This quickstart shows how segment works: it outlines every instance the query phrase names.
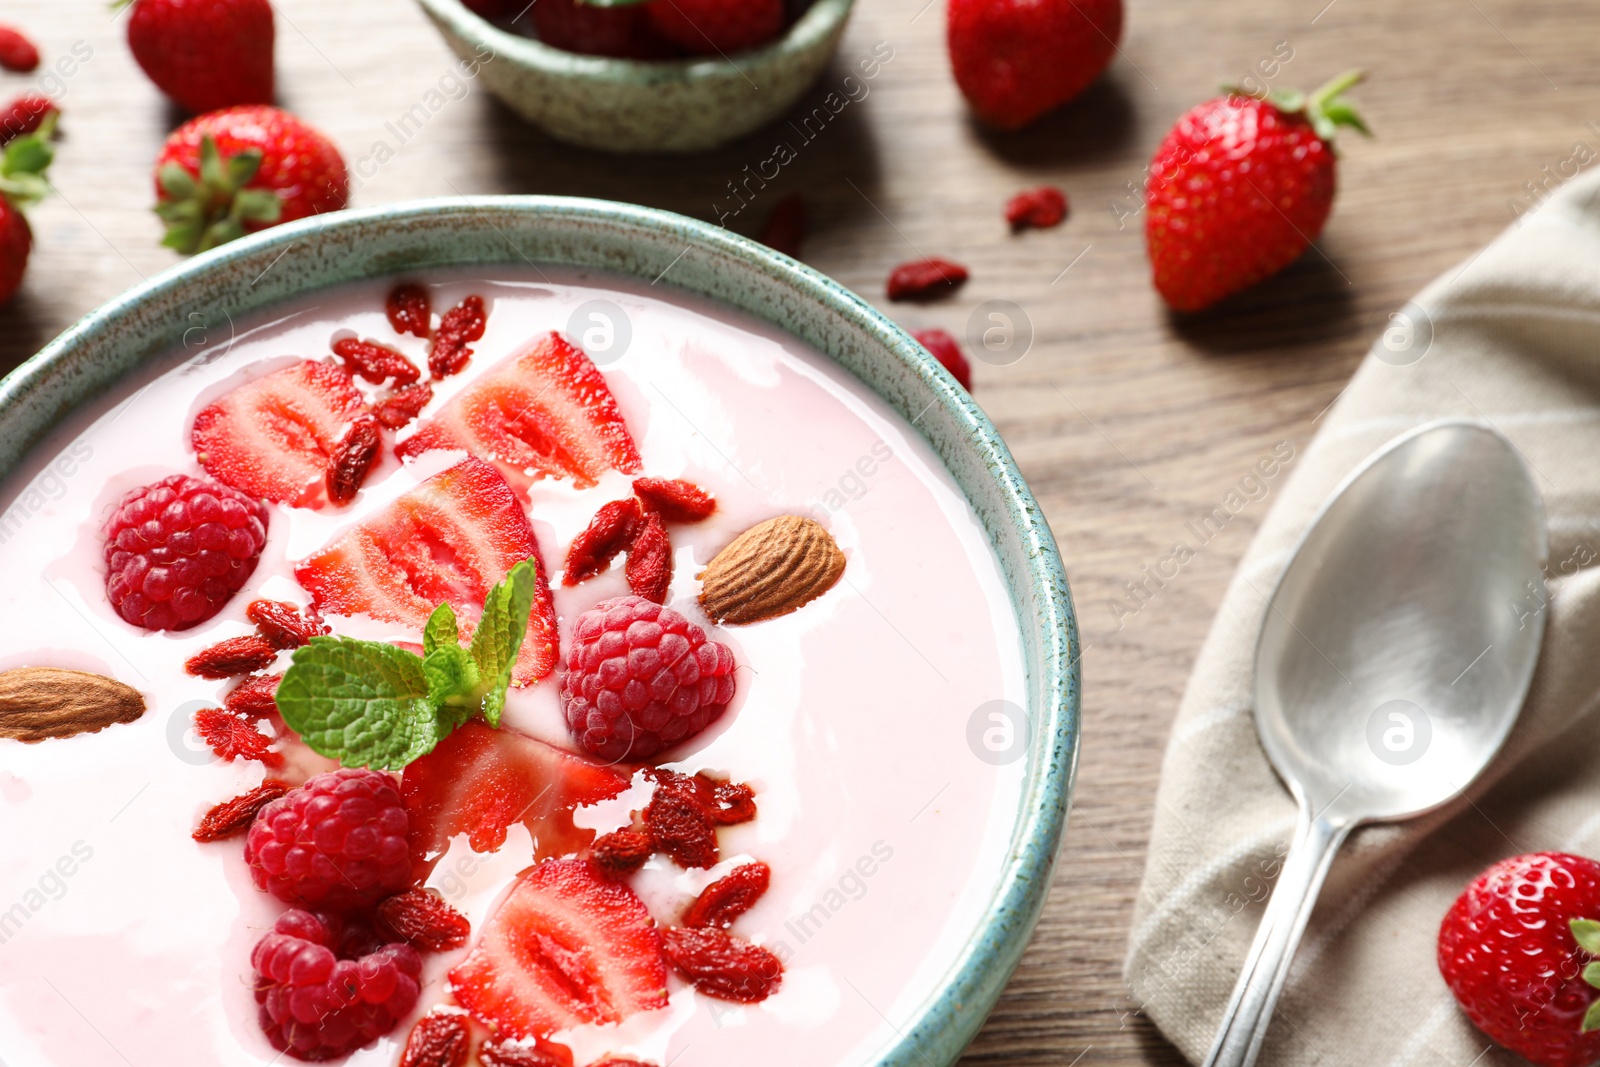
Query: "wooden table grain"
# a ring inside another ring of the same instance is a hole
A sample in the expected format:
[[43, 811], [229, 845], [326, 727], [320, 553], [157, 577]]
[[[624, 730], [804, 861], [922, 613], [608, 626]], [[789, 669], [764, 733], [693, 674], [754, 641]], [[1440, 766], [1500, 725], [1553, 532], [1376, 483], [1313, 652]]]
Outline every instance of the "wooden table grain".
[[[1147, 579], [1193, 522], [1209, 514], [1280, 441], [1302, 448], [1390, 312], [1595, 158], [1600, 146], [1600, 6], [1578, 0], [1213, 0], [1131, 0], [1121, 51], [1108, 74], [1077, 103], [1019, 134], [997, 135], [970, 122], [947, 71], [940, 0], [860, 0], [837, 61], [801, 106], [808, 111], [834, 90], [851, 101], [811, 140], [782, 125], [705, 156], [638, 160], [567, 148], [522, 124], [475, 83], [456, 91], [451, 56], [419, 10], [399, 0], [277, 0], [281, 103], [330, 133], [362, 175], [353, 201], [362, 207], [427, 196], [529, 191], [607, 197], [681, 211], [753, 234], [781, 195], [803, 190], [813, 215], [805, 259], [878, 303], [889, 267], [924, 253], [966, 262], [973, 279], [956, 298], [927, 307], [885, 306], [902, 323], [961, 331], [985, 301], [1008, 300], [1023, 309], [1034, 338], [1025, 356], [1005, 366], [978, 364], [975, 393], [1013, 449], [1058, 535], [1079, 608], [1084, 644], [1084, 733], [1081, 772], [1060, 869], [1038, 933], [967, 1062], [1084, 1066], [1181, 1063], [1126, 993], [1120, 972], [1168, 726], [1216, 603], [1272, 497], [1248, 501], [1179, 573], [1158, 586]], [[1144, 165], [1170, 122], [1226, 79], [1311, 87], [1352, 65], [1371, 71], [1357, 95], [1378, 138], [1346, 137], [1336, 212], [1319, 245], [1290, 270], [1229, 308], [1188, 322], [1168, 316], [1148, 284], [1139, 197]], [[50, 76], [0, 76], [0, 96], [43, 81], [65, 110], [54, 197], [33, 214], [37, 245], [23, 293], [0, 313], [0, 362], [11, 368], [83, 313], [177, 260], [160, 246], [148, 169], [164, 134], [180, 120], [132, 64], [119, 19], [99, 0], [7, 0], [2, 18], [27, 27], [40, 41]], [[1068, 190], [1073, 215], [1059, 230], [1010, 236], [999, 215], [1008, 194], [1046, 180]], [[782, 140], [796, 156], [738, 213], [729, 189], [760, 170]], [[437, 89], [446, 102], [397, 137], [397, 121]], [[859, 58], [891, 52], [875, 79], [846, 82]]]

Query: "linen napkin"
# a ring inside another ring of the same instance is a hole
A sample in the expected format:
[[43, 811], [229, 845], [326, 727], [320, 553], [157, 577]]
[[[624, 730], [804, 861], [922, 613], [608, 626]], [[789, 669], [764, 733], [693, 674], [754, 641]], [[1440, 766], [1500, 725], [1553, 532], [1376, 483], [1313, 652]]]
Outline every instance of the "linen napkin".
[[1441, 812], [1405, 824], [1357, 829], [1336, 859], [1293, 966], [1259, 1062], [1265, 1065], [1358, 1065], [1362, 1067], [1521, 1064], [1470, 1026], [1437, 972], [1435, 945], [1440, 919], [1467, 882], [1487, 865], [1518, 852], [1560, 850], [1600, 857], [1600, 172], [1574, 179], [1473, 257], [1432, 284], [1396, 314], [1310, 443], [1289, 465], [1291, 473], [1228, 589], [1188, 684], [1166, 751], [1146, 869], [1133, 921], [1124, 979], [1136, 1004], [1189, 1059], [1200, 1063], [1209, 1048], [1295, 826], [1295, 807], [1259, 745], [1253, 722], [1253, 650], [1267, 601], [1308, 521], [1342, 478], [1388, 440], [1422, 423], [1451, 416], [1483, 419], [1508, 436], [1530, 464], [1547, 509], [1550, 540], [1547, 591], [1510, 610], [1550, 613], [1533, 690], [1503, 751], [1480, 780]]

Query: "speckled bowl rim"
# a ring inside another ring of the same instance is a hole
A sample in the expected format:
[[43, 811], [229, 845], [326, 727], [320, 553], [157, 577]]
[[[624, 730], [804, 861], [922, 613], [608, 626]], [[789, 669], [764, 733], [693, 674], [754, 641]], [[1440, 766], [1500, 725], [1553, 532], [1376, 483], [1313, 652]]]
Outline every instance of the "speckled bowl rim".
[[[718, 271], [734, 264], [744, 280], [741, 297], [678, 286], [770, 322], [801, 338], [819, 322], [838, 323], [851, 332], [824, 353], [844, 366], [854, 336], [866, 358], [875, 350], [911, 371], [915, 397], [868, 386], [917, 427], [961, 483], [948, 455], [968, 451], [993, 479], [1001, 510], [992, 516], [965, 485], [1000, 561], [1023, 636], [1028, 679], [1029, 752], [1025, 786], [997, 890], [936, 993], [917, 1006], [904, 1027], [885, 1019], [899, 1037], [876, 1058], [877, 1067], [930, 1067], [954, 1062], [985, 1020], [1026, 946], [1049, 888], [1072, 791], [1079, 747], [1078, 633], [1067, 579], [1050, 529], [998, 432], [964, 390], [900, 327], [847, 288], [781, 253], [708, 223], [663, 211], [612, 202], [561, 197], [513, 196], [429, 200], [323, 215], [274, 228], [179, 264], [92, 311], [0, 382], [0, 475], [8, 475], [53, 425], [146, 361], [177, 345], [194, 325], [191, 310], [199, 299], [246, 314], [328, 286], [401, 271], [514, 262], [482, 256], [452, 259], [449, 248], [363, 258], [362, 237], [401, 244], [437, 233], [444, 242], [463, 225], [492, 228], [519, 257], [528, 257], [505, 230], [546, 228], [549, 241], [569, 240], [567, 232], [595, 236], [589, 260], [542, 258], [548, 264], [651, 279], [677, 242], [712, 258], [704, 285], [725, 289], [735, 279]], [[824, 314], [809, 326], [802, 316], [788, 323], [760, 302], [772, 292]], [[618, 237], [626, 240], [625, 262], [603, 252]], [[1022, 561], [1020, 574], [1007, 566], [1008, 548]], [[358, 249], [342, 258], [336, 254], [342, 242]]]
[[761, 47], [720, 56], [643, 60], [585, 55], [556, 48], [539, 40], [508, 31], [468, 9], [460, 0], [418, 0], [419, 6], [463, 40], [475, 45], [487, 44], [497, 57], [510, 57], [514, 63], [549, 74], [565, 76], [581, 82], [656, 84], [725, 78], [734, 69], [757, 73], [763, 68], [821, 47], [851, 12], [854, 0], [816, 0], [778, 39]]

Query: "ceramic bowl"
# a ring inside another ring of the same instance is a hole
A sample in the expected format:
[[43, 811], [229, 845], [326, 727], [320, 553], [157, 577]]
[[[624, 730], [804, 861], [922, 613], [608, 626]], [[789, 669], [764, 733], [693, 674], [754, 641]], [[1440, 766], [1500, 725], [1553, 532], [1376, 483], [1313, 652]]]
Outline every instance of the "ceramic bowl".
[[691, 152], [712, 149], [768, 124], [788, 110], [820, 75], [837, 48], [854, 0], [816, 0], [777, 42], [733, 56], [662, 61], [641, 61], [574, 54], [500, 28], [472, 12], [459, 0], [417, 0], [463, 62], [476, 68], [475, 77], [514, 111], [558, 139], [584, 147], [617, 152]]
[[668, 285], [730, 306], [792, 333], [854, 374], [922, 432], [967, 495], [999, 558], [1019, 623], [1027, 678], [1027, 773], [998, 887], [935, 994], [919, 1005], [872, 1061], [880, 1067], [939, 1067], [953, 1062], [977, 1031], [1019, 959], [1046, 897], [1074, 780], [1079, 733], [1078, 638], [1068, 584], [1050, 529], [996, 430], [964, 390], [909, 335], [859, 297], [827, 277], [758, 243], [685, 216], [610, 202], [554, 197], [492, 197], [425, 201], [314, 217], [266, 231], [186, 261], [87, 315], [0, 383], [0, 477], [10, 472], [55, 422], [147, 361], [177, 346], [197, 321], [231, 321], [325, 286], [408, 271], [457, 266], [541, 263], [600, 270]]

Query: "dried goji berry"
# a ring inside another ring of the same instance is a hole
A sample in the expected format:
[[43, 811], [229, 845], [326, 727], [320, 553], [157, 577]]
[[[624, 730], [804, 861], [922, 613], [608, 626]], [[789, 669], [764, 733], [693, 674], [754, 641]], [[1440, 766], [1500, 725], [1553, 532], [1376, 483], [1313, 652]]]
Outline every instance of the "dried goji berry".
[[387, 346], [354, 338], [344, 338], [332, 342], [332, 351], [342, 359], [353, 374], [373, 384], [381, 384], [391, 379], [397, 387], [415, 383], [420, 376], [420, 369], [400, 352]]
[[753, 862], [736, 867], [726, 875], [707, 886], [685, 912], [682, 925], [695, 928], [712, 927], [727, 929], [734, 920], [752, 907], [766, 891], [770, 882], [770, 868], [763, 862]]
[[929, 300], [951, 293], [965, 283], [969, 275], [965, 267], [950, 261], [934, 257], [901, 264], [892, 270], [887, 282], [887, 294], [890, 301]]
[[568, 550], [564, 568], [563, 585], [574, 586], [603, 571], [619, 553], [627, 549], [636, 534], [642, 515], [638, 500], [630, 498], [607, 503], [600, 508], [585, 529], [575, 537]]
[[413, 421], [431, 400], [433, 393], [431, 384], [424, 381], [397, 390], [374, 407], [374, 415], [383, 426], [392, 430], [398, 430]]
[[664, 605], [670, 588], [673, 566], [672, 550], [669, 538], [659, 515], [652, 513], [647, 516], [629, 545], [625, 574], [630, 591], [635, 595]]
[[422, 889], [412, 889], [386, 899], [378, 905], [376, 913], [379, 929], [425, 950], [440, 951], [456, 948], [465, 944], [470, 934], [470, 921], [439, 896]]
[[486, 324], [486, 310], [481, 296], [471, 295], [443, 315], [429, 354], [429, 369], [434, 379], [441, 379], [459, 372], [467, 364], [473, 353], [469, 345], [483, 337]]
[[645, 508], [658, 514], [667, 522], [693, 523], [707, 518], [715, 511], [716, 503], [714, 497], [693, 483], [683, 480], [645, 477], [636, 479], [632, 483], [634, 491]]
[[1006, 203], [1004, 211], [1005, 218], [1014, 232], [1029, 228], [1044, 229], [1059, 225], [1066, 217], [1068, 210], [1067, 198], [1061, 190], [1052, 186], [1042, 186], [1017, 194]]
[[364, 416], [355, 420], [334, 452], [326, 478], [328, 498], [335, 504], [345, 504], [353, 500], [378, 459], [382, 443], [381, 432], [376, 418]]
[[232, 837], [247, 830], [262, 807], [287, 793], [290, 789], [286, 783], [270, 778], [252, 790], [216, 805], [207, 812], [191, 835], [196, 842], [207, 843]]
[[392, 328], [398, 333], [409, 333], [421, 338], [428, 338], [431, 327], [431, 302], [427, 290], [415, 283], [403, 283], [391, 290], [386, 300], [386, 313]]
[[203, 678], [220, 679], [252, 673], [261, 670], [273, 662], [278, 652], [273, 645], [259, 635], [253, 634], [225, 640], [193, 655], [186, 662], [186, 672]]
[[779, 988], [783, 974], [783, 965], [776, 955], [762, 947], [715, 928], [677, 928], [663, 930], [663, 949], [669, 963], [701, 993], [724, 1000], [752, 1003], [764, 1000]]

